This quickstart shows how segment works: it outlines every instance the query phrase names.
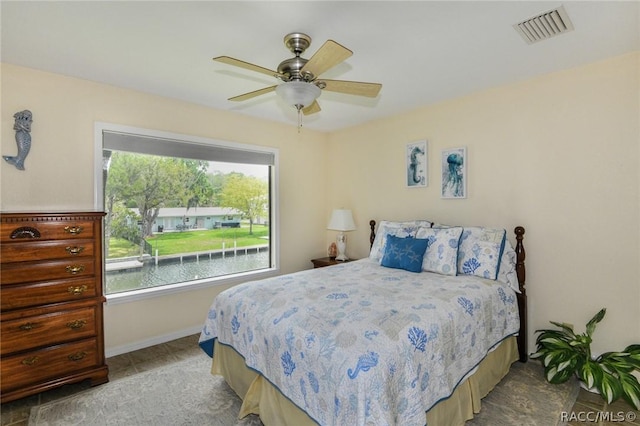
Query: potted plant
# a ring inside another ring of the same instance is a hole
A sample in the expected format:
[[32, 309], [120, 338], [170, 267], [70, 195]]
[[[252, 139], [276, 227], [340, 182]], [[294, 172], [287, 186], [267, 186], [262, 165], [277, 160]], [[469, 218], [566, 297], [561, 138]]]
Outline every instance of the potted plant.
[[640, 372], [640, 344], [631, 344], [621, 352], [607, 352], [595, 357], [591, 353], [592, 336], [598, 323], [604, 318], [607, 309], [603, 307], [586, 325], [586, 333], [576, 334], [571, 325], [550, 321], [554, 325], [561, 329], [545, 329], [535, 331], [539, 334], [536, 340], [537, 350], [530, 358], [540, 358], [544, 367], [547, 381], [556, 384], [565, 382], [575, 374], [588, 390], [597, 391], [609, 403], [622, 397], [636, 409], [640, 409], [640, 384], [632, 372]]

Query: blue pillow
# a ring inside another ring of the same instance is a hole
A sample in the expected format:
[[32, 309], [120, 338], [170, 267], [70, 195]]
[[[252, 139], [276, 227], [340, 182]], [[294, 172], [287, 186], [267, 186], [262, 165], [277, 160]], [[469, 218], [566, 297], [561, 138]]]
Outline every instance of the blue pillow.
[[428, 239], [403, 238], [388, 234], [383, 256], [381, 261], [381, 265], [387, 267], [401, 269], [413, 272], [421, 272], [423, 259], [428, 243]]

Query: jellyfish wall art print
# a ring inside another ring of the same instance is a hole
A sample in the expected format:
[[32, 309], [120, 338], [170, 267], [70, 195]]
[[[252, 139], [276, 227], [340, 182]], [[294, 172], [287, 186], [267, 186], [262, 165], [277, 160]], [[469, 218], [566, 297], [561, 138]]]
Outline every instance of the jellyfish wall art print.
[[467, 164], [466, 148], [456, 148], [443, 150], [441, 158], [442, 198], [466, 198], [467, 192], [466, 184], [467, 178], [466, 168]]

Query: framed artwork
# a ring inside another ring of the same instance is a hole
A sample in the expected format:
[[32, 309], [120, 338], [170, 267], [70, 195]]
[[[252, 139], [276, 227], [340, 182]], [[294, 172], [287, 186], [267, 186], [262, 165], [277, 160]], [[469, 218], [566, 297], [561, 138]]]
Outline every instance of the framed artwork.
[[406, 186], [412, 188], [426, 187], [428, 184], [428, 163], [427, 140], [408, 143], [406, 146], [406, 150], [405, 154], [406, 160]]
[[443, 150], [441, 156], [442, 198], [466, 198], [467, 194], [467, 177], [466, 168], [467, 164], [466, 147]]

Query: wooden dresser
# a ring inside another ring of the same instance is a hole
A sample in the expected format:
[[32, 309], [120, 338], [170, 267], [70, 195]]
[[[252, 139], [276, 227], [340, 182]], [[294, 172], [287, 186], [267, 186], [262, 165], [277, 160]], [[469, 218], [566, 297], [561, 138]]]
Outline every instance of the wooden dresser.
[[66, 384], [90, 379], [92, 385], [108, 382], [108, 369], [105, 363], [103, 327], [103, 313], [102, 222], [104, 214], [99, 212], [78, 212], [74, 213], [0, 213], [0, 391], [2, 403], [20, 398]]

